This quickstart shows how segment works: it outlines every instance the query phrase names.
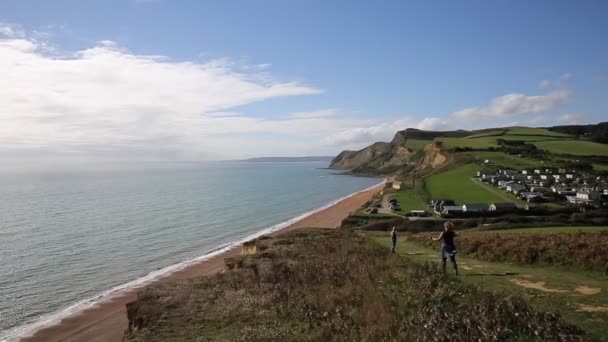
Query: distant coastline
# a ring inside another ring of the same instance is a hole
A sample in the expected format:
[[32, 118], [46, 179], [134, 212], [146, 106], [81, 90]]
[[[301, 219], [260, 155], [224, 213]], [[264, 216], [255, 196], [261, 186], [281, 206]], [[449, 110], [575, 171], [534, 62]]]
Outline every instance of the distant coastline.
[[237, 160], [235, 161], [248, 162], [330, 162], [333, 160], [334, 156], [304, 156], [302, 157], [259, 157], [241, 160]]

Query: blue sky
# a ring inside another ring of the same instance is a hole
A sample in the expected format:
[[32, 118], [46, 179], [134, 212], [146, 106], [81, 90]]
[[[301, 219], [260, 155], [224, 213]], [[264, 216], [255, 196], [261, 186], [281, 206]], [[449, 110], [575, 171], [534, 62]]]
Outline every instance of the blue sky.
[[[75, 158], [126, 158], [194, 160], [272, 155], [336, 154], [342, 149], [360, 148], [374, 141], [390, 139], [395, 130], [410, 127], [433, 129], [477, 128], [504, 125], [542, 126], [572, 123], [593, 123], [605, 120], [608, 89], [608, 3], [603, 1], [158, 1], [20, 1], [0, 1], [0, 41], [5, 44], [0, 53], [12, 74], [0, 86], [16, 89], [0, 98], [8, 107], [4, 116], [13, 123], [0, 132], [3, 158], [19, 159], [44, 155], [60, 160]], [[24, 98], [30, 99], [30, 105], [23, 106]], [[120, 96], [111, 93], [120, 88]], [[42, 88], [32, 90], [27, 84]]]

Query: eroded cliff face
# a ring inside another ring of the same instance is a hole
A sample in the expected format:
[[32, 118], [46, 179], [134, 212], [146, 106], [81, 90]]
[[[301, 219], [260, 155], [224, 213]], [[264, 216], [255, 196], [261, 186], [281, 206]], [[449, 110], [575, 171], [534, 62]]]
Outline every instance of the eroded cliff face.
[[433, 142], [433, 143], [426, 145], [423, 150], [423, 156], [418, 162], [416, 166], [416, 171], [436, 168], [444, 165], [447, 161], [447, 154], [444, 150], [443, 152], [441, 143], [437, 142]]
[[[447, 162], [447, 153], [442, 150], [440, 143], [432, 143], [425, 146], [423, 150], [419, 151], [415, 151], [407, 147], [408, 133], [412, 130], [398, 131], [390, 143], [376, 143], [365, 148], [359, 151], [342, 151], [332, 162], [329, 168], [343, 170], [350, 170], [354, 173], [365, 174], [375, 173], [382, 174], [389, 174], [399, 172], [420, 171], [441, 166]], [[416, 130], [416, 134], [420, 134], [420, 131]]]
[[391, 148], [390, 144], [386, 143], [378, 142], [359, 151], [342, 151], [331, 163], [329, 168], [343, 170], [352, 170], [370, 163], [371, 162], [386, 157], [390, 152]]

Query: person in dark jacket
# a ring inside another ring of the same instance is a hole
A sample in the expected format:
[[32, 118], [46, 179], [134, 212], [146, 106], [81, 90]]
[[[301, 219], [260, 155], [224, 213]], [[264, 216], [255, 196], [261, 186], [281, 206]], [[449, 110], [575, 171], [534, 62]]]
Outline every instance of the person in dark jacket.
[[444, 231], [436, 238], [431, 238], [433, 241], [442, 241], [441, 248], [442, 268], [445, 273], [446, 269], [446, 262], [449, 257], [455, 273], [458, 276], [458, 269], [456, 261], [456, 247], [454, 241], [456, 234], [453, 230], [454, 226], [453, 222], [445, 222], [444, 227]]
[[392, 245], [392, 253], [395, 253], [396, 246], [397, 240], [397, 236], [396, 227], [392, 227], [391, 235]]

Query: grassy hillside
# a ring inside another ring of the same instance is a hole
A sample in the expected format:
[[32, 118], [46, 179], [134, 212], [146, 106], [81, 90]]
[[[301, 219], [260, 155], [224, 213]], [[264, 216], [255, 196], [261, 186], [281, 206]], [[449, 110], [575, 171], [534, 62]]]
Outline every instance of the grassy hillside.
[[[602, 245], [598, 243], [598, 234], [556, 234], [541, 234], [532, 238], [527, 234], [502, 234], [497, 239], [496, 234], [470, 233], [456, 238], [458, 251], [457, 258], [461, 274], [460, 279], [464, 282], [506, 295], [524, 295], [535, 308], [560, 312], [567, 321], [583, 328], [593, 341], [604, 341], [608, 335], [608, 279], [603, 272], [581, 270], [581, 267], [557, 266], [561, 264], [572, 265], [577, 262], [592, 267], [597, 262], [585, 256], [587, 250], [590, 257], [595, 250], [596, 255], [606, 257], [602, 250]], [[408, 260], [422, 264], [438, 261], [438, 245], [429, 241], [429, 234], [409, 235], [399, 242], [397, 252]], [[387, 237], [375, 238], [378, 243], [388, 247], [390, 241]], [[581, 248], [581, 243], [591, 243], [590, 249]], [[541, 251], [548, 246], [552, 252]], [[607, 234], [600, 243], [606, 244]], [[532, 258], [539, 255], [546, 258]]]
[[601, 144], [589, 141], [579, 140], [557, 140], [555, 141], [538, 141], [533, 143], [538, 149], [545, 150], [553, 153], [562, 154], [567, 154], [579, 156], [587, 155], [608, 156], [608, 144]]
[[425, 145], [429, 144], [433, 141], [432, 140], [418, 139], [408, 139], [406, 143], [406, 147], [411, 149], [414, 150], [421, 150], [423, 149]]
[[505, 201], [493, 193], [488, 191], [476, 184], [471, 179], [481, 167], [474, 164], [467, 164], [436, 175], [433, 175], [425, 179], [425, 189], [431, 199], [451, 199], [455, 201], [459, 204], [468, 203], [480, 203], [503, 202]]
[[521, 296], [496, 295], [442, 273], [435, 264], [420, 265], [390, 253], [388, 248], [371, 242], [365, 237], [348, 230], [298, 230], [273, 239], [260, 240], [256, 243], [257, 253], [226, 261], [230, 270], [222, 274], [149, 288], [141, 294], [137, 301], [128, 305], [129, 328], [124, 341], [450, 341], [505, 340], [530, 341], [539, 340], [572, 341], [585, 336], [580, 329], [564, 322], [557, 314], [532, 309]]
[[471, 158], [479, 162], [484, 162], [488, 159], [488, 166], [493, 167], [498, 167], [518, 169], [526, 169], [544, 166], [549, 167], [559, 165], [554, 161], [550, 160], [542, 161], [537, 159], [522, 157], [516, 155], [512, 155], [502, 152], [477, 151], [473, 152], [467, 152], [462, 154]]
[[578, 233], [582, 232], [589, 233], [601, 233], [603, 232], [608, 233], [608, 227], [604, 226], [564, 226], [560, 227], [546, 227], [526, 228], [506, 229], [494, 231], [490, 230], [486, 232], [512, 233], [531, 233], [535, 234], [544, 233]]

